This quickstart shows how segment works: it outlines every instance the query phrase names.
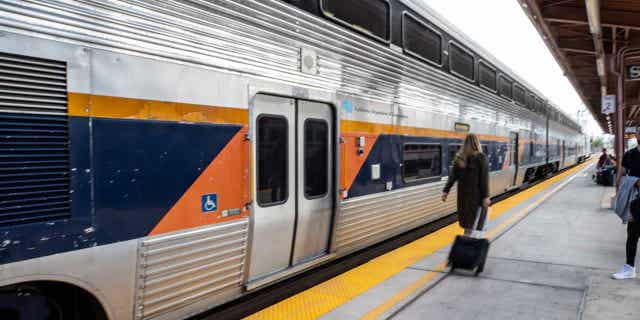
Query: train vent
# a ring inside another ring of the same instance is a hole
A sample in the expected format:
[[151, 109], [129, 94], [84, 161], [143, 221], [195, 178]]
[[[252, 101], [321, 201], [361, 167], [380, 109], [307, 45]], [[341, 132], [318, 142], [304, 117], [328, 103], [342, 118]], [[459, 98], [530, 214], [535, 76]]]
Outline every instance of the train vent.
[[68, 218], [70, 214], [70, 184], [69, 167], [70, 163], [69, 148], [67, 98], [67, 68], [64, 62], [0, 53], [0, 227], [28, 223]]

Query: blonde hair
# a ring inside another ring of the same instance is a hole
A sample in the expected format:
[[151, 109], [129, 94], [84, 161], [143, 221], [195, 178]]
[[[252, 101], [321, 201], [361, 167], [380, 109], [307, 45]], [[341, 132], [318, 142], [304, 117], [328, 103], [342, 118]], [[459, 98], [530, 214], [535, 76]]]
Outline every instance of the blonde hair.
[[467, 164], [467, 160], [471, 157], [476, 155], [482, 153], [482, 150], [479, 138], [473, 133], [469, 133], [466, 137], [464, 141], [463, 145], [457, 153], [453, 163], [462, 168], [465, 168]]

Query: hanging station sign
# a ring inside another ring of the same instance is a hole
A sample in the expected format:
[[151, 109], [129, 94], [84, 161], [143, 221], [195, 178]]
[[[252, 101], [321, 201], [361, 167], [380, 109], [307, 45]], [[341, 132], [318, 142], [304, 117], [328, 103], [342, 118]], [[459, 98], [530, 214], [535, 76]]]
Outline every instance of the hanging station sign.
[[627, 67], [627, 80], [630, 81], [636, 81], [640, 80], [640, 65], [630, 65], [628, 66]]
[[615, 113], [616, 103], [616, 96], [614, 95], [606, 95], [602, 96], [602, 103], [601, 110], [602, 114], [611, 114]]

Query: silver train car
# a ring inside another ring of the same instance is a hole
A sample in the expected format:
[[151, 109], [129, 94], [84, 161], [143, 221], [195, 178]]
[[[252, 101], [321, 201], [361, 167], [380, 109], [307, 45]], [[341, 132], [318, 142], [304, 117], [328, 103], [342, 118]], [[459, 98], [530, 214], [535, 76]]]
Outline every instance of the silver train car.
[[498, 195], [586, 159], [588, 146], [579, 126], [545, 99], [543, 95], [417, 0], [387, 0], [221, 1], [211, 0], [0, 0], [0, 308], [19, 318], [26, 309], [62, 319], [181, 319], [211, 308], [278, 281], [455, 212], [455, 196], [443, 204], [439, 196], [449, 172], [449, 166], [467, 131], [478, 134], [491, 163], [491, 195]]

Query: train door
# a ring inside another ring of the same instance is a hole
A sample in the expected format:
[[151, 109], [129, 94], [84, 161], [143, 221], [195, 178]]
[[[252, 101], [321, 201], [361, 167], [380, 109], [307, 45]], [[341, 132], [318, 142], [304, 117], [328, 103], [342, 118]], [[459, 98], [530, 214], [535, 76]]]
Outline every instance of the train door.
[[518, 172], [519, 162], [519, 135], [515, 132], [510, 132], [510, 160], [511, 158], [510, 165], [510, 170], [513, 174], [513, 178], [511, 182], [511, 187], [515, 187], [517, 183]]
[[253, 205], [251, 251], [249, 273], [249, 281], [265, 277], [325, 255], [328, 251], [334, 207], [333, 176], [334, 178], [333, 112], [330, 106], [326, 104], [266, 95], [256, 95], [251, 113], [253, 152], [253, 189], [254, 201]]

